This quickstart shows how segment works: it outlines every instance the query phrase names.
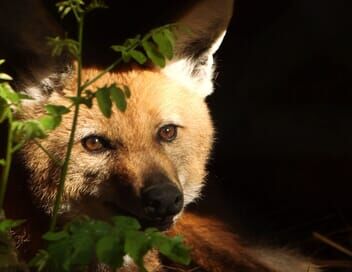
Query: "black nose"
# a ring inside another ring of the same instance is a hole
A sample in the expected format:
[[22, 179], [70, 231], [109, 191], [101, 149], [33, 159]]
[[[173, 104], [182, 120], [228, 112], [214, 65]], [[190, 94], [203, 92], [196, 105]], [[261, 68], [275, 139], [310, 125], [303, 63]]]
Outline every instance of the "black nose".
[[183, 195], [179, 189], [176, 186], [169, 182], [163, 182], [155, 184], [146, 187], [142, 192], [142, 199], [146, 215], [153, 219], [162, 219], [171, 216], [175, 215], [180, 212], [183, 206]]

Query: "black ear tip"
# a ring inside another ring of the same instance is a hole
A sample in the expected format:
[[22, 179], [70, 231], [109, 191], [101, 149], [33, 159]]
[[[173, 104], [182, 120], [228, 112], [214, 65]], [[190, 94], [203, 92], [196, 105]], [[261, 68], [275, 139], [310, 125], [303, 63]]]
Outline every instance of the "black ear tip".
[[177, 31], [176, 36], [177, 34], [176, 54], [177, 56], [190, 57], [196, 59], [209, 52], [212, 54], [217, 50], [211, 50], [221, 37], [226, 30], [231, 19], [233, 11], [233, 0], [201, 0], [199, 1], [193, 1], [194, 3], [184, 15], [179, 18], [178, 23], [183, 26], [183, 29]]

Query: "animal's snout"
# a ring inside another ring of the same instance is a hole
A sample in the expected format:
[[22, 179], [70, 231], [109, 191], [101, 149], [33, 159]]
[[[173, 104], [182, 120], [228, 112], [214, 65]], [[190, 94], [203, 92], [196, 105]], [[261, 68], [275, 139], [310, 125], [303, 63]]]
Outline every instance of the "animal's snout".
[[143, 189], [141, 195], [145, 212], [148, 217], [155, 220], [162, 220], [165, 218], [176, 215], [182, 210], [183, 204], [183, 195], [181, 191], [170, 181], [166, 177], [165, 180], [151, 185]]

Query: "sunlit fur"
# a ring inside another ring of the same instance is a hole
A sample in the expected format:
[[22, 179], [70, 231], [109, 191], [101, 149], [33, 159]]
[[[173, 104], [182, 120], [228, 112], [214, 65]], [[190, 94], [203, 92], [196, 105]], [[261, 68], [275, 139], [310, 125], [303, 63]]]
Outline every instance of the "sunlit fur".
[[[186, 205], [198, 196], [206, 174], [205, 167], [213, 139], [213, 130], [208, 110], [203, 98], [173, 81], [169, 79], [158, 70], [146, 70], [132, 69], [121, 73], [109, 73], [93, 85], [93, 89], [114, 83], [129, 86], [131, 92], [126, 111], [122, 113], [114, 107], [112, 116], [108, 119], [103, 116], [95, 102], [92, 109], [81, 107], [78, 125], [64, 193], [64, 201], [60, 212], [67, 216], [71, 216], [83, 213], [96, 217], [104, 217], [111, 214], [101, 203], [105, 201], [113, 201], [123, 209], [139, 216], [142, 207], [137, 199], [144, 184], [144, 177], [151, 171], [155, 169], [164, 171], [183, 192]], [[27, 166], [32, 171], [31, 187], [36, 199], [45, 210], [50, 213], [59, 177], [58, 169], [47, 155], [33, 143], [28, 143], [22, 152]], [[71, 128], [72, 113], [65, 115], [61, 126], [52, 133], [45, 139], [41, 140], [41, 144], [58, 159], [63, 160], [66, 146]], [[117, 145], [116, 149], [97, 154], [92, 154], [85, 150], [80, 141], [84, 137], [95, 134], [103, 135]], [[172, 143], [161, 143], [157, 137], [157, 129], [166, 124], [174, 124], [179, 126], [177, 138]], [[43, 108], [40, 102], [35, 106], [25, 107], [22, 118], [36, 118], [43, 114]], [[70, 105], [69, 101], [60, 94], [54, 94], [45, 102], [51, 104]], [[119, 196], [120, 183], [129, 183], [134, 190], [127, 200], [125, 192]], [[93, 69], [84, 71], [84, 79], [92, 78], [99, 72]], [[75, 86], [74, 84], [64, 90], [65, 96], [74, 96]]]

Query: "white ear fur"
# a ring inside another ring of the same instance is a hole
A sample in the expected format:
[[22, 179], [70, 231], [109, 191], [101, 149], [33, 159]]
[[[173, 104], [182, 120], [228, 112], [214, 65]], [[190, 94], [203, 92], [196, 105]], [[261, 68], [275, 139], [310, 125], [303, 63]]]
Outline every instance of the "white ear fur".
[[181, 30], [176, 33], [177, 39], [175, 49], [175, 57], [166, 66], [163, 71], [166, 75], [178, 81], [187, 87], [197, 92], [200, 96], [205, 97], [213, 92], [213, 82], [214, 64], [213, 55], [219, 47], [225, 35], [228, 24], [231, 18], [233, 6], [233, 0], [199, 0], [188, 13], [177, 22], [189, 29], [190, 33]]

